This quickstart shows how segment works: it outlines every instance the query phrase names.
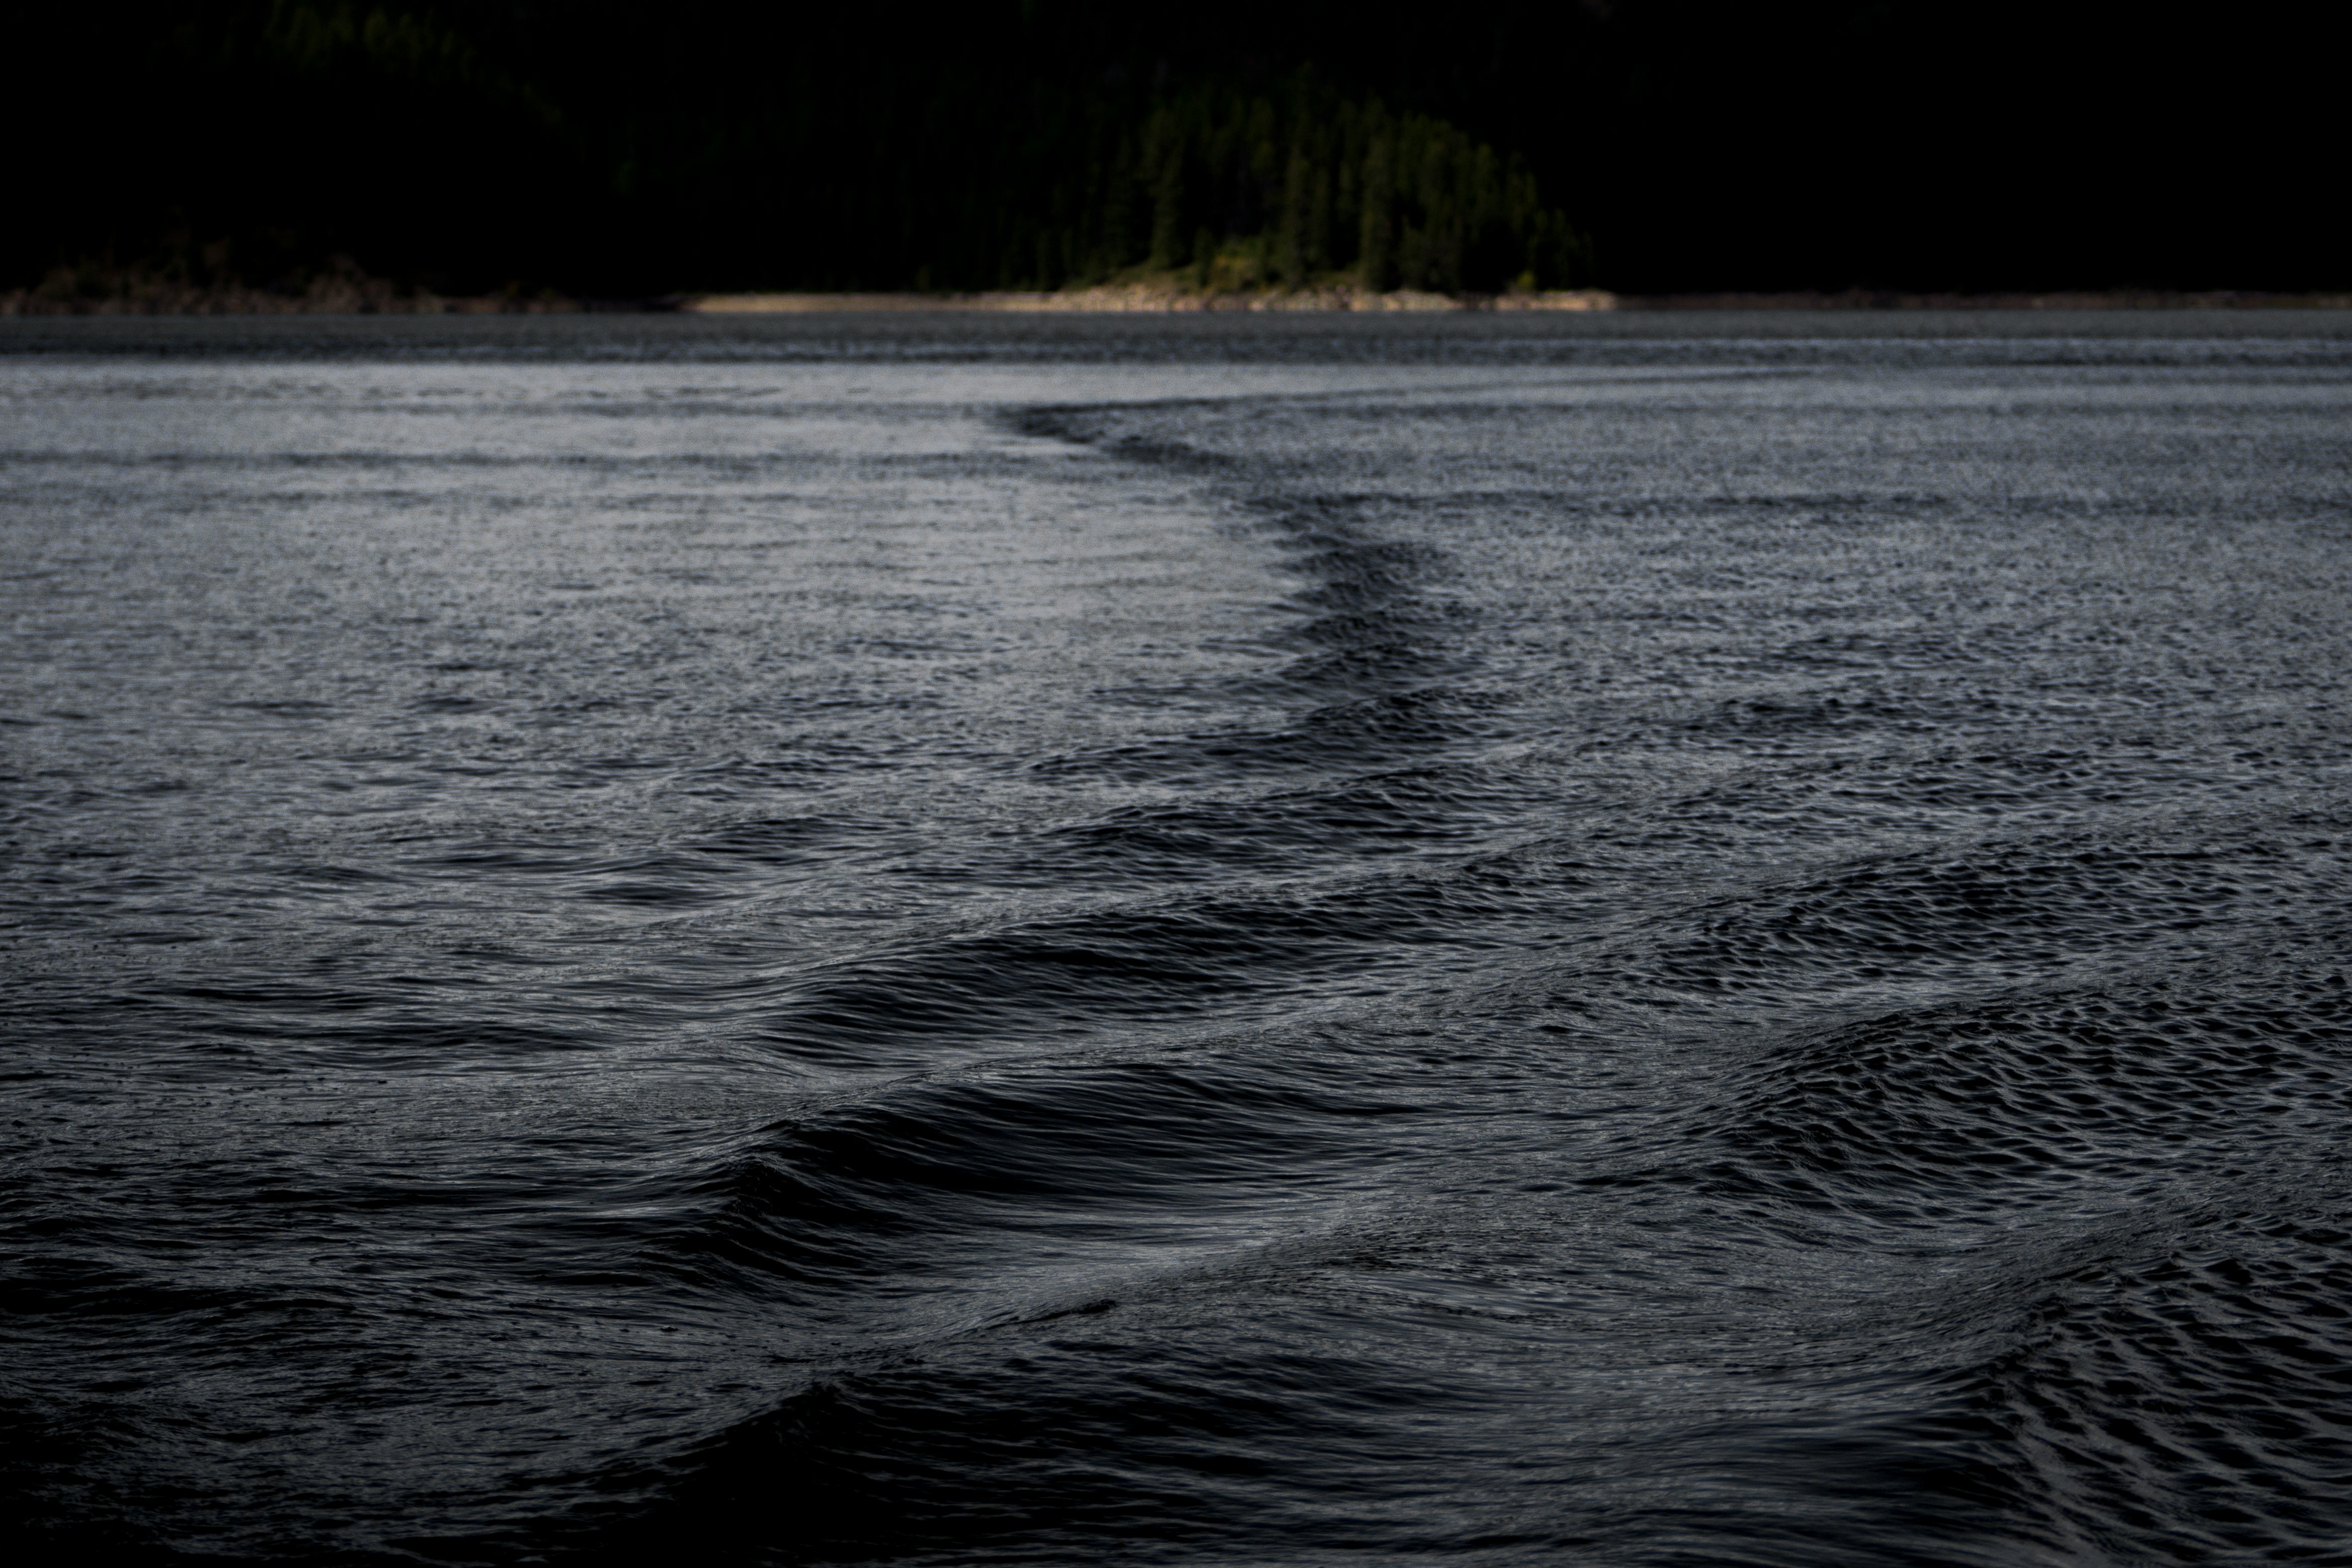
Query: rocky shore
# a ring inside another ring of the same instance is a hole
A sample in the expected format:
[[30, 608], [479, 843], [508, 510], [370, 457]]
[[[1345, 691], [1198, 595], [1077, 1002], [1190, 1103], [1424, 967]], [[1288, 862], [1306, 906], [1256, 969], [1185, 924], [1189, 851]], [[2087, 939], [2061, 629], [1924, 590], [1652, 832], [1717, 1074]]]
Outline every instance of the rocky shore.
[[1459, 296], [1404, 289], [1378, 293], [1340, 284], [1294, 289], [1206, 290], [1158, 282], [1108, 285], [1051, 292], [988, 292], [963, 294], [887, 294], [751, 293], [684, 296], [672, 302], [678, 310], [709, 314], [927, 310], [1059, 312], [1268, 312], [1329, 311], [1421, 312], [1484, 309], [1585, 311], [1616, 308], [1618, 297], [1602, 290], [1568, 290]]
[[1538, 311], [2024, 309], [2352, 308], [2352, 293], [2284, 293], [2245, 291], [2089, 290], [1985, 294], [1919, 293], [1862, 290], [1718, 293], [1636, 296], [1597, 289], [1514, 292], [1494, 295], [1450, 295], [1408, 290], [1377, 293], [1338, 285], [1293, 290], [1202, 291], [1159, 284], [1136, 284], [1045, 292], [995, 292], [950, 295], [899, 293], [755, 293], [677, 296], [656, 303], [663, 308], [709, 314], [879, 311], [1185, 312], [1232, 311]]

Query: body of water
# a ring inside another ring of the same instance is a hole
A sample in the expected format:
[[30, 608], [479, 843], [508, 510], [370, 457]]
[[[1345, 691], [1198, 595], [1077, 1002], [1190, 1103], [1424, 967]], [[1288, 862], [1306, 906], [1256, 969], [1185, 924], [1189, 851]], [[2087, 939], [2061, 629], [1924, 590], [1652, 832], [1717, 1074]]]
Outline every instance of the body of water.
[[0, 340], [1, 1482], [20, 1542], [197, 1561], [1013, 1563], [2116, 1563], [2352, 1560], [2352, 319], [2232, 315], [1167, 320], [982, 318], [7, 323]]

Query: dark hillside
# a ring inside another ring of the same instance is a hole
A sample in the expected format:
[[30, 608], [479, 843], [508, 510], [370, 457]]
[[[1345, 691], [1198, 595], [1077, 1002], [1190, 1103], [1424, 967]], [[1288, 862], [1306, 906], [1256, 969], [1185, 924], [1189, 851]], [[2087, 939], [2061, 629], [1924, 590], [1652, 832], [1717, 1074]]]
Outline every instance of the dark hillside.
[[335, 258], [446, 291], [546, 287], [616, 296], [691, 288], [1056, 287], [1147, 263], [1178, 268], [1213, 250], [1277, 280], [1348, 268], [1417, 287], [1490, 288], [1519, 277], [1644, 291], [1703, 288], [2330, 287], [2347, 281], [2326, 231], [2332, 39], [2247, 12], [2192, 34], [2121, 6], [1643, 0], [1498, 4], [1440, 19], [1373, 22], [1361, 8], [1303, 4], [1228, 21], [1037, 0], [921, 12], [682, 0], [657, 7], [599, 0], [134, 0], [109, 8], [43, 8], [15, 40], [32, 86], [1, 109], [26, 170], [0, 253], [0, 283], [25, 283], [62, 264], [138, 264], [187, 277], [296, 281]]

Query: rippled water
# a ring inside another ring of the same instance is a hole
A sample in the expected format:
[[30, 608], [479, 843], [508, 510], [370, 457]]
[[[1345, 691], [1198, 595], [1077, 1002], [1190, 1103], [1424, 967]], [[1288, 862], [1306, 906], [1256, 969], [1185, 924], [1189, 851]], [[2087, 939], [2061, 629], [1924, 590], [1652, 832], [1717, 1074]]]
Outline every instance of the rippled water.
[[16, 324], [0, 342], [5, 966], [5, 1485], [19, 1541], [264, 1560], [509, 1563], [688, 1552], [724, 1561], [1764, 1563], [2352, 1561], [2352, 1010], [2350, 322], [2252, 311], [2232, 317], [1246, 323], [1056, 321]]

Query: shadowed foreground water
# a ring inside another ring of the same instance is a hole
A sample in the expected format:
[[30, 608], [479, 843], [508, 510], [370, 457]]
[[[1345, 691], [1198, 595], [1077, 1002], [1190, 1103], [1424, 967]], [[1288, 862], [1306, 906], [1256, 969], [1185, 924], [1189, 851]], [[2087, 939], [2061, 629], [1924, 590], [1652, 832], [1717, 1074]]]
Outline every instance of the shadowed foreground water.
[[690, 1552], [722, 1562], [1718, 1563], [2352, 1562], [2351, 734], [2352, 339], [2336, 318], [2242, 316], [1372, 323], [892, 320], [10, 324], [0, 340], [5, 1142], [0, 1483], [19, 1543], [198, 1559], [511, 1563]]

